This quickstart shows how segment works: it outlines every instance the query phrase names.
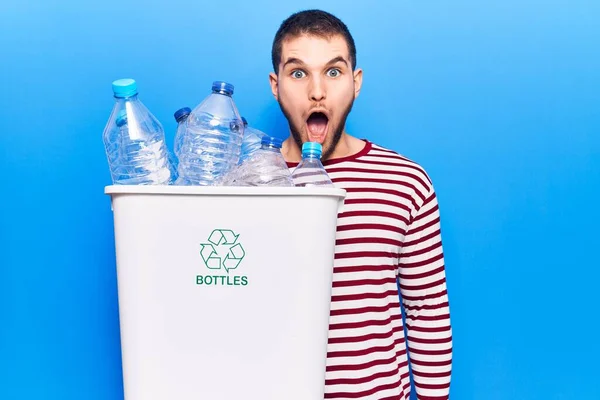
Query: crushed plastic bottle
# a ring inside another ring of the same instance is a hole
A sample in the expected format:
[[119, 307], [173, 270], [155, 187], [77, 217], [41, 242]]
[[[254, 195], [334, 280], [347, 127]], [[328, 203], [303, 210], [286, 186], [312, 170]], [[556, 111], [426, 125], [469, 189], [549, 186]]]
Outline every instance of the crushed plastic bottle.
[[244, 126], [236, 106], [232, 98], [234, 91], [233, 85], [225, 82], [217, 81], [212, 84], [212, 93], [205, 98], [190, 114], [186, 122], [186, 126], [177, 155], [179, 163], [177, 185], [194, 185], [209, 186], [216, 185], [239, 161], [244, 131]]
[[276, 138], [265, 135], [261, 141], [261, 148], [255, 152], [239, 166], [231, 172], [228, 178], [224, 180], [223, 184], [231, 186], [270, 186], [291, 187], [295, 186], [290, 172], [280, 150], [282, 145], [281, 139]]
[[244, 134], [241, 151], [240, 159], [239, 163], [241, 164], [253, 154], [261, 148], [262, 139], [267, 135], [263, 132], [248, 125], [247, 121], [243, 116], [242, 118], [245, 127]]

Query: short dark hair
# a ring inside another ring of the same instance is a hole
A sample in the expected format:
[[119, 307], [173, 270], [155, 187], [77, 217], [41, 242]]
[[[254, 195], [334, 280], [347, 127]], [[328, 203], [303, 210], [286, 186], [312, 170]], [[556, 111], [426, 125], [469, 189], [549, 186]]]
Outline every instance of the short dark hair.
[[297, 37], [305, 34], [310, 35], [327, 38], [337, 35], [342, 35], [348, 46], [351, 65], [353, 70], [356, 68], [356, 49], [354, 40], [347, 27], [340, 19], [329, 13], [321, 10], [312, 9], [298, 12], [293, 14], [282, 22], [275, 36], [272, 47], [272, 60], [274, 72], [278, 73], [279, 65], [281, 61], [282, 49], [282, 42], [289, 37]]

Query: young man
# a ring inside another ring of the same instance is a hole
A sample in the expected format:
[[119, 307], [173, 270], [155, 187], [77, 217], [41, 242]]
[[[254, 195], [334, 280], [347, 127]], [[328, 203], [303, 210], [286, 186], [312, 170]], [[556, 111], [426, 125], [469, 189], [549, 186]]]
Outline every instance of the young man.
[[[418, 164], [392, 151], [349, 135], [345, 130], [346, 119], [361, 88], [363, 72], [357, 68], [355, 44], [345, 24], [333, 15], [319, 10], [310, 10], [294, 14], [282, 23], [273, 41], [272, 58], [274, 73], [269, 74], [272, 91], [288, 121], [291, 135], [284, 143], [282, 151], [291, 169], [301, 160], [301, 144], [309, 140], [322, 143], [324, 165], [335, 185], [347, 190], [347, 197], [338, 221], [334, 269], [325, 393], [327, 399], [410, 399], [410, 372], [413, 378], [418, 399], [447, 399], [449, 394], [452, 354], [452, 339], [438, 207], [435, 192], [427, 174]], [[398, 285], [406, 317], [406, 337], [403, 325]]]

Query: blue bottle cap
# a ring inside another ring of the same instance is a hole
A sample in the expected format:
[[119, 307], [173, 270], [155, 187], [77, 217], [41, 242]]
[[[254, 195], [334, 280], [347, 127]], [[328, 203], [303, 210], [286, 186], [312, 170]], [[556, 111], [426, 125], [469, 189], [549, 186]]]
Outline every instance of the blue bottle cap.
[[179, 123], [187, 118], [191, 112], [191, 110], [189, 107], [185, 107], [178, 110], [174, 113], [174, 117], [177, 123]]
[[282, 146], [283, 141], [279, 138], [273, 137], [266, 135], [261, 139], [261, 144], [271, 146], [280, 149]]
[[233, 85], [223, 81], [214, 81], [212, 85], [212, 91], [216, 93], [226, 94], [224, 95], [232, 96], [234, 92], [234, 87]]
[[138, 94], [137, 82], [133, 79], [119, 79], [112, 82], [112, 89], [115, 97], [120, 98], [125, 98], [133, 96]]
[[246, 119], [244, 118], [246, 117], [241, 117], [242, 120], [245, 127], [249, 126], [248, 125], [248, 123]]
[[122, 127], [123, 125], [127, 124], [128, 120], [127, 118], [127, 114], [125, 110], [121, 110], [118, 114], [116, 120], [116, 124], [118, 127]]
[[320, 157], [322, 153], [322, 146], [320, 143], [316, 142], [305, 142], [302, 146], [302, 155], [303, 157], [307, 155], [314, 155], [318, 157]]

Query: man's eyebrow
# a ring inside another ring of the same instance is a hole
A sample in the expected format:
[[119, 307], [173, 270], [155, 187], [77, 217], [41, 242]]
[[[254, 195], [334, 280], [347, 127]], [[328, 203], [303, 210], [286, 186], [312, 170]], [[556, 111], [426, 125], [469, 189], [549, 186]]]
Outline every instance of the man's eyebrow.
[[292, 57], [292, 58], [287, 59], [284, 64], [283, 67], [284, 68], [289, 64], [305, 65], [305, 63], [301, 60], [297, 58]]
[[348, 65], [348, 63], [345, 58], [341, 56], [337, 56], [329, 61], [326, 65], [332, 65], [337, 63], [340, 62], [344, 63], [347, 67]]

